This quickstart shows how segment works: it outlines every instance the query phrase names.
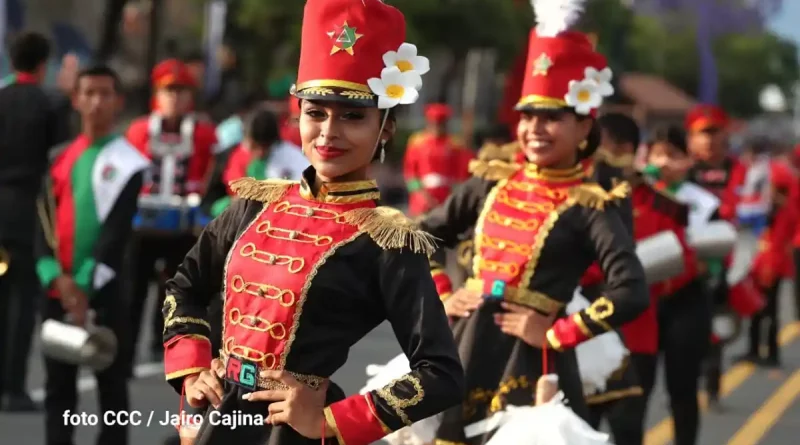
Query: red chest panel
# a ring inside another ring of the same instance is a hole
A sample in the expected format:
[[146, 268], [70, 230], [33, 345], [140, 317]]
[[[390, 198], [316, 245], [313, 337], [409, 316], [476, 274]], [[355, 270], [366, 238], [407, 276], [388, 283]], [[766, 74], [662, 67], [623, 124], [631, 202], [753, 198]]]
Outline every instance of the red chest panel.
[[545, 183], [529, 177], [527, 171], [521, 171], [514, 174], [510, 179], [499, 182], [488, 196], [476, 228], [475, 245], [475, 257], [473, 263], [473, 272], [475, 277], [483, 280], [485, 294], [496, 294], [502, 291], [497, 287], [526, 287], [534, 270], [528, 264], [536, 265], [541, 249], [548, 234], [568, 199], [568, 192], [572, 187], [581, 183], [581, 179], [549, 183]]
[[369, 201], [346, 205], [334, 205], [308, 201], [300, 196], [296, 184], [276, 203], [267, 205], [234, 244], [229, 255], [225, 273], [224, 352], [257, 361], [265, 369], [283, 369], [296, 331], [308, 290], [319, 267], [340, 247], [356, 238], [360, 233], [355, 225], [344, 223], [341, 215], [344, 211], [375, 205]]

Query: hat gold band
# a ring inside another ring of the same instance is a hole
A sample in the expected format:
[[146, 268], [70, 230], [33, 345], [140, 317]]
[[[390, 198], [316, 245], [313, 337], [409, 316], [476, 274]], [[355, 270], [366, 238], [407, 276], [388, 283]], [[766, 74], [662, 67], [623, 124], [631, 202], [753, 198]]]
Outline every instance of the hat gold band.
[[536, 95], [528, 95], [521, 98], [516, 105], [516, 108], [522, 108], [526, 107], [537, 108], [563, 108], [568, 106], [565, 100]]
[[303, 82], [296, 85], [296, 91], [299, 92], [311, 88], [339, 88], [358, 91], [372, 94], [371, 89], [366, 85], [353, 82], [329, 79], [323, 79], [319, 80], [315, 80]]

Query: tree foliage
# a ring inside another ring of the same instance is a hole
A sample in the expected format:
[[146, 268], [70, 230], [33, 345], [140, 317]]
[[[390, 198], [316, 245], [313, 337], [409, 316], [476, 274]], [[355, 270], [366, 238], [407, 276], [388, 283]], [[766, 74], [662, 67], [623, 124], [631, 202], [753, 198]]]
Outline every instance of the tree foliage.
[[[711, 7], [714, 14], [713, 51], [717, 66], [720, 103], [735, 114], [745, 117], [758, 112], [758, 92], [767, 84], [775, 83], [788, 92], [793, 82], [800, 77], [796, 46], [764, 30], [764, 22], [779, 10], [782, 0], [636, 0], [633, 8], [624, 5], [621, 0], [589, 0], [581, 28], [598, 36], [598, 49], [607, 56], [615, 72], [641, 72], [661, 76], [692, 95], [698, 94], [701, 64], [698, 54], [696, 12], [699, 6]], [[508, 67], [523, 46], [534, 20], [529, 2], [516, 0], [386, 0], [403, 11], [407, 21], [407, 41], [417, 44], [425, 55], [439, 49], [450, 50], [458, 61], [471, 48], [493, 48], [497, 50], [500, 68]], [[266, 0], [231, 0], [229, 19], [229, 35], [242, 56], [249, 80], [262, 82], [269, 77], [279, 77], [295, 71], [299, 50], [304, 1]]]

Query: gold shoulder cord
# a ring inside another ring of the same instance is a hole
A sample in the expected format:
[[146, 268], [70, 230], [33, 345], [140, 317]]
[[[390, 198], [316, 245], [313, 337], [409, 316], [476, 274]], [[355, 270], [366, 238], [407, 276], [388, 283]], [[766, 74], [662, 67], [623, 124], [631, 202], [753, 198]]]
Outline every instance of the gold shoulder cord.
[[55, 199], [52, 192], [52, 186], [51, 181], [48, 180], [46, 184], [46, 189], [44, 193], [47, 198], [47, 203], [44, 202], [41, 194], [37, 199], [37, 209], [39, 218], [46, 241], [51, 250], [55, 253], [58, 248], [58, 242], [55, 233], [55, 211], [56, 207], [55, 203]]

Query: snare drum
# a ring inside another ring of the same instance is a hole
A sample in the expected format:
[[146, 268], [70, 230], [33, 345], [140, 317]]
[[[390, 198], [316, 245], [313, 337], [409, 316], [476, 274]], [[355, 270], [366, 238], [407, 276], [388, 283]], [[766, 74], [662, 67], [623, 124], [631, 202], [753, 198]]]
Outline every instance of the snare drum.
[[179, 232], [192, 231], [195, 216], [197, 212], [197, 206], [190, 197], [185, 198], [178, 196], [146, 195], [139, 198], [139, 210], [133, 221], [134, 229], [142, 231]]

